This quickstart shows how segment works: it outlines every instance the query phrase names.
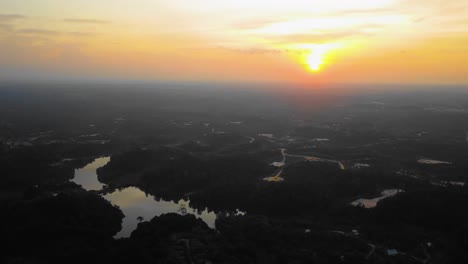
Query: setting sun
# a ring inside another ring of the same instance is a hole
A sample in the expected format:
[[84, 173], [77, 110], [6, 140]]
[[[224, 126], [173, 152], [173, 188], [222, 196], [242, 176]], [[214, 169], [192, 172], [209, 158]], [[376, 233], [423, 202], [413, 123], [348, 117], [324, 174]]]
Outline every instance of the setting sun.
[[158, 0], [86, 0], [74, 1], [46, 0], [29, 0], [28, 5], [6, 0], [0, 3], [0, 78], [22, 78], [26, 76], [45, 78], [49, 76], [121, 79], [227, 81], [304, 82], [315, 81], [318, 74], [323, 82], [368, 82], [387, 83], [396, 81], [414, 83], [468, 83], [468, 53], [465, 48], [468, 44], [467, 1], [455, 1], [444, 3], [444, 10], [432, 2], [393, 0], [329, 0], [325, 1], [293, 0], [286, 2], [278, 0], [239, 1], [213, 0], [197, 1], [197, 5], [189, 5], [183, 0], [166, 1]]
[[307, 63], [311, 71], [319, 71], [321, 66], [323, 63], [325, 52], [322, 50], [318, 49], [314, 51], [313, 51], [308, 55], [307, 59]]
[[305, 58], [305, 63], [310, 71], [317, 72], [321, 70], [326, 62], [327, 62], [327, 58], [330, 54], [331, 51], [340, 47], [340, 45], [336, 44], [317, 44], [319, 45], [314, 45], [310, 47], [310, 52], [308, 52]]

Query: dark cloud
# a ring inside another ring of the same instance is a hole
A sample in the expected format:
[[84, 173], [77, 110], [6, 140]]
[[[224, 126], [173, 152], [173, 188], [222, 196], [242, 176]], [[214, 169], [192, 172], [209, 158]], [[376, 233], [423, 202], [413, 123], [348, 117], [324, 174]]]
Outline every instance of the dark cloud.
[[68, 32], [67, 34], [72, 36], [81, 37], [90, 37], [94, 36], [99, 35], [98, 33], [90, 32]]
[[59, 31], [40, 28], [31, 28], [14, 30], [14, 28], [10, 25], [5, 24], [7, 25], [0, 24], [0, 30], [10, 31], [11, 32], [17, 34], [29, 35], [44, 36], [59, 36], [59, 35], [79, 37], [90, 37], [95, 36], [100, 34], [94, 32], [78, 31], [66, 32], [68, 31]]
[[0, 30], [3, 31], [9, 31], [7, 32], [13, 31], [14, 27], [12, 25], [3, 23], [0, 23]]
[[110, 21], [95, 19], [86, 19], [72, 18], [69, 18], [62, 20], [69, 23], [74, 23], [91, 24], [108, 24], [109, 22]]
[[0, 14], [0, 22], [7, 22], [15, 20], [27, 18], [25, 16], [17, 14]]
[[277, 49], [271, 49], [257, 48], [253, 48], [235, 49], [232, 48], [228, 50], [242, 53], [251, 54], [279, 54], [284, 52], [283, 50]]
[[58, 35], [62, 34], [61, 32], [52, 30], [42, 29], [30, 28], [28, 29], [22, 29], [15, 31], [18, 33], [28, 34], [37, 35]]
[[422, 17], [417, 17], [411, 20], [415, 23], [418, 23], [423, 22], [427, 20], [427, 17], [421, 16]]

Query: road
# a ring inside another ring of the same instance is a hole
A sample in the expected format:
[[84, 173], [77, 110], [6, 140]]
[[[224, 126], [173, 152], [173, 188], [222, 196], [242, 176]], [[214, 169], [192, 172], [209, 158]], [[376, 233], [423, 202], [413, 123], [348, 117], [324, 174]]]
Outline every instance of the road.
[[245, 137], [249, 139], [250, 139], [249, 144], [253, 143], [255, 140], [255, 138], [248, 136]]
[[286, 156], [295, 157], [303, 158], [309, 161], [326, 162], [336, 163], [339, 167], [341, 170], [345, 170], [345, 168], [343, 164], [339, 161], [336, 160], [326, 159], [321, 158], [312, 156], [299, 155], [289, 154], [285, 154]]

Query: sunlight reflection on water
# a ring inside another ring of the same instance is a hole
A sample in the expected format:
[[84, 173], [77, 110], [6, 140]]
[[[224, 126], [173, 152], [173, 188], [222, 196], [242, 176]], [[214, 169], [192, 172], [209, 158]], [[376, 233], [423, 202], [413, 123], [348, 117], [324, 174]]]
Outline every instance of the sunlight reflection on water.
[[[136, 229], [139, 222], [137, 218], [142, 217], [144, 221], [148, 221], [157, 216], [168, 213], [192, 214], [201, 219], [211, 228], [215, 228], [216, 213], [205, 210], [200, 212], [190, 207], [189, 201], [181, 200], [177, 202], [160, 200], [151, 195], [148, 195], [136, 187], [129, 187], [102, 196], [107, 200], [121, 209], [125, 216], [122, 225], [122, 230], [114, 237], [118, 238], [130, 236], [131, 232]], [[87, 190], [101, 190], [104, 185], [98, 181], [96, 170], [105, 165], [110, 161], [110, 157], [97, 158], [91, 163], [80, 169], [75, 170], [75, 176], [72, 181], [80, 185]]]

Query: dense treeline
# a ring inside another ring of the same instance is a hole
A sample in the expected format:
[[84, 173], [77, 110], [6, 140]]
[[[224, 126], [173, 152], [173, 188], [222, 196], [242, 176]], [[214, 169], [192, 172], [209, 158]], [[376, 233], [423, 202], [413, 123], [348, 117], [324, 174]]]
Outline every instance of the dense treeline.
[[82, 263], [92, 258], [97, 260], [104, 261], [105, 250], [113, 243], [113, 237], [121, 228], [121, 223], [123, 216], [122, 212], [98, 195], [86, 192], [76, 187], [70, 191], [53, 194], [30, 195], [21, 200], [2, 204], [0, 209], [4, 216], [0, 220], [2, 239], [7, 242], [3, 246], [2, 263], [49, 263], [53, 262]]

